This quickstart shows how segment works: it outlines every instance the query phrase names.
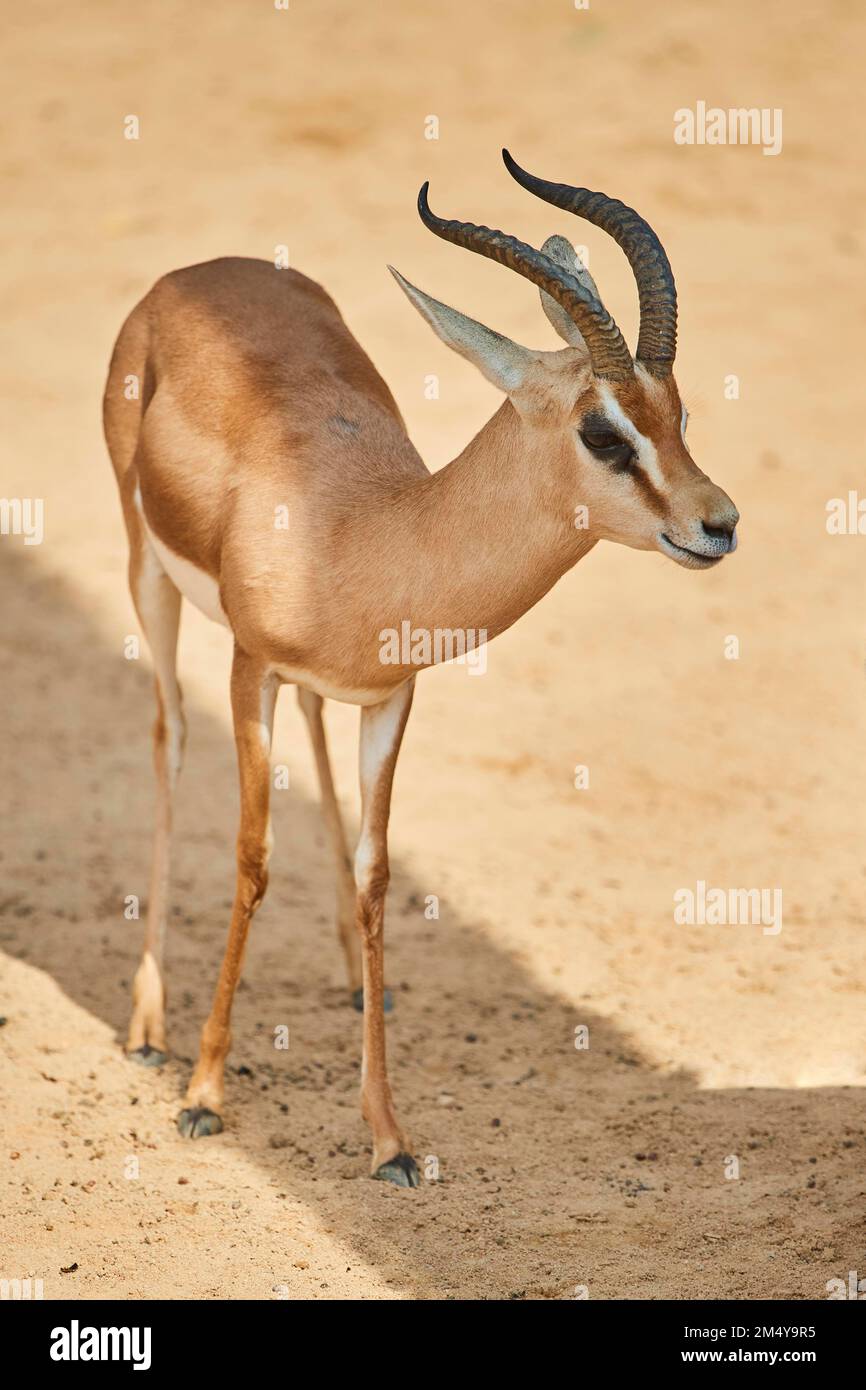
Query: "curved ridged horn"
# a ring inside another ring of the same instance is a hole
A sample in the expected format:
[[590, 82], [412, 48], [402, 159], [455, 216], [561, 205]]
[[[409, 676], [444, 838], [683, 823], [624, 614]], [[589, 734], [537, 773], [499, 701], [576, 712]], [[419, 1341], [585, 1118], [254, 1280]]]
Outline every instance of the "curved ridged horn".
[[676, 350], [677, 303], [675, 282], [669, 261], [658, 237], [646, 221], [620, 201], [586, 189], [544, 180], [529, 173], [516, 163], [507, 150], [503, 148], [502, 155], [508, 171], [522, 187], [549, 203], [584, 218], [603, 229], [614, 238], [626, 254], [636, 279], [640, 306], [640, 330], [635, 358], [652, 374], [663, 378], [671, 373]]
[[425, 225], [443, 239], [494, 260], [516, 271], [555, 299], [574, 321], [584, 338], [595, 375], [615, 380], [625, 380], [633, 375], [633, 361], [622, 334], [607, 310], [579, 281], [549, 258], [521, 241], [500, 231], [470, 223], [439, 218], [430, 210], [427, 198], [429, 183], [425, 182], [418, 195], [418, 211]]

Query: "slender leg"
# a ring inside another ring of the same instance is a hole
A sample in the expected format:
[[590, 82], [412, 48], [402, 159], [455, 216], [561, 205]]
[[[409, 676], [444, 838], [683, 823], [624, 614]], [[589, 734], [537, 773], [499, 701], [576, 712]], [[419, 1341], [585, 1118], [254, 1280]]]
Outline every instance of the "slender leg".
[[261, 663], [235, 647], [231, 681], [231, 700], [239, 769], [241, 809], [237, 851], [236, 891], [227, 945], [209, 1018], [202, 1029], [199, 1059], [190, 1082], [184, 1108], [178, 1118], [178, 1129], [190, 1139], [217, 1133], [223, 1128], [221, 1116], [224, 1084], [224, 1063], [231, 1044], [230, 1021], [233, 998], [241, 971], [250, 922], [264, 896], [267, 885], [267, 866], [272, 844], [269, 810], [270, 780], [270, 755], [274, 710], [278, 684]]
[[337, 871], [337, 910], [339, 935], [346, 959], [349, 985], [358, 1008], [362, 1007], [362, 974], [360, 941], [355, 926], [355, 905], [356, 891], [351, 859], [345, 830], [335, 792], [322, 714], [323, 700], [321, 696], [299, 685], [298, 700], [308, 726], [315, 759], [320, 788], [323, 815], [332, 847]]
[[127, 1043], [127, 1056], [145, 1065], [160, 1065], [166, 1060], [165, 1013], [165, 991], [163, 977], [163, 952], [167, 915], [170, 850], [174, 793], [181, 766], [186, 733], [181, 694], [176, 677], [176, 653], [182, 595], [165, 573], [146, 539], [140, 535], [132, 541], [129, 573], [130, 587], [138, 615], [151, 650], [155, 670], [158, 711], [153, 733], [157, 792], [151, 875], [143, 954], [133, 983], [133, 1007]]
[[383, 703], [362, 709], [360, 740], [360, 777], [362, 801], [361, 833], [355, 858], [356, 922], [361, 941], [363, 968], [363, 1028], [362, 1113], [372, 1129], [373, 1149], [372, 1176], [403, 1186], [419, 1186], [418, 1170], [396, 1118], [386, 1068], [384, 1005], [384, 906], [389, 877], [387, 833], [394, 770], [413, 695], [414, 681], [409, 681]]

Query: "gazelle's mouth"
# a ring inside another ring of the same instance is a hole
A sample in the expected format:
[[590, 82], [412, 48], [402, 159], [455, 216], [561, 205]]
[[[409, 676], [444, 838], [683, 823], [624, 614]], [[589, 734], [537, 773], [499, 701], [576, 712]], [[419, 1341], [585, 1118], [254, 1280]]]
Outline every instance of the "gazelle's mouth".
[[718, 552], [709, 554], [677, 545], [665, 533], [660, 533], [657, 539], [661, 551], [684, 567], [694, 569], [708, 569], [719, 563], [729, 551]]

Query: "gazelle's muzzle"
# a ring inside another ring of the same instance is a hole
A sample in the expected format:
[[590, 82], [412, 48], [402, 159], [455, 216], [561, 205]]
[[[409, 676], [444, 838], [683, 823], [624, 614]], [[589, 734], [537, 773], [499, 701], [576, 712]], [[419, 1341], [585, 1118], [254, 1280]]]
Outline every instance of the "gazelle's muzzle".
[[712, 488], [716, 495], [715, 504], [707, 508], [705, 515], [697, 517], [687, 526], [670, 522], [657, 534], [657, 545], [660, 550], [686, 568], [703, 569], [711, 567], [736, 549], [739, 514], [730, 499], [720, 489]]

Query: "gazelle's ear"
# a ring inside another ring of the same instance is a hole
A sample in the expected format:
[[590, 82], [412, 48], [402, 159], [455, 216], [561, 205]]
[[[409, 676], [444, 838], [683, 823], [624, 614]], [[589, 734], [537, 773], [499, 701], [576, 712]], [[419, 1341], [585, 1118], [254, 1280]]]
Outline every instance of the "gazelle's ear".
[[[553, 235], [544, 242], [541, 252], [575, 277], [596, 299], [600, 299], [595, 282], [569, 241], [563, 236]], [[586, 350], [583, 337], [575, 323], [560, 305], [544, 291], [539, 291], [544, 312], [559, 336], [571, 346]]]
[[524, 385], [538, 367], [538, 354], [491, 330], [480, 323], [425, 294], [409, 282], [390, 265], [390, 271], [411, 302], [444, 343], [476, 366], [495, 387], [510, 395]]

